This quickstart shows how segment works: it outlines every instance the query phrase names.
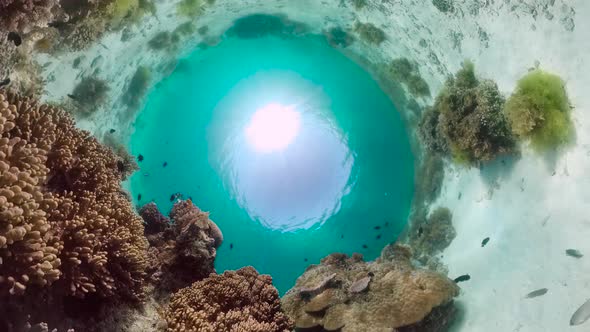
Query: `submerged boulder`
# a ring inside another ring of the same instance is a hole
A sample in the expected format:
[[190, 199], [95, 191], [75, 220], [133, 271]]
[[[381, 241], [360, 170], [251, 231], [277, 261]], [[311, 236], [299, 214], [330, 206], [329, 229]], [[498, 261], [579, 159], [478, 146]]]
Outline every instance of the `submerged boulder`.
[[390, 245], [383, 250], [381, 257], [372, 262], [365, 262], [360, 255], [356, 254], [351, 257], [343, 254], [332, 254], [323, 259], [319, 265], [312, 265], [297, 281], [295, 286], [285, 294], [282, 300], [283, 309], [295, 322], [296, 327], [302, 329], [316, 327], [331, 331], [340, 329], [344, 332], [351, 331], [386, 331], [424, 323], [431, 312], [443, 318], [441, 312], [454, 313], [454, 309], [444, 311], [438, 308], [450, 304], [459, 291], [458, 286], [444, 275], [440, 273], [415, 267], [411, 262], [411, 252], [409, 248], [401, 245]]

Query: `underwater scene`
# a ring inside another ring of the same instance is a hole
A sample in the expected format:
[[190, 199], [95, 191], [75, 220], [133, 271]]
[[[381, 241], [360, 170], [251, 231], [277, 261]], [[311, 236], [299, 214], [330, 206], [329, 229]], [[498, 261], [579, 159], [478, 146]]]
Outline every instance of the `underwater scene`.
[[590, 20], [590, 3], [582, 0], [422, 1], [363, 0], [0, 0], [0, 332], [193, 332], [488, 332], [590, 332], [590, 128]]

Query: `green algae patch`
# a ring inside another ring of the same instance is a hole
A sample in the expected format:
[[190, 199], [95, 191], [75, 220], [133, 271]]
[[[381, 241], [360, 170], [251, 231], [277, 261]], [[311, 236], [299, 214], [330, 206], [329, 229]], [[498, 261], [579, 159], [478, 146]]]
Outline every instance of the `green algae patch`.
[[539, 152], [551, 150], [568, 143], [574, 134], [574, 130], [570, 115], [571, 111], [570, 103], [565, 88], [565, 84], [559, 76], [538, 69], [529, 73], [519, 80], [515, 91], [507, 101], [504, 112], [509, 120], [514, 134], [522, 139], [530, 140], [532, 147]]

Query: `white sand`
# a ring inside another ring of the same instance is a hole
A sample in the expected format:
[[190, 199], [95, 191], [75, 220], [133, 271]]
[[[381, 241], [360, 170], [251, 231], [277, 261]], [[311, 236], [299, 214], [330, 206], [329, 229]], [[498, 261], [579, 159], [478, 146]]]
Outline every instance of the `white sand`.
[[[341, 0], [217, 0], [215, 7], [196, 20], [196, 26], [208, 25], [211, 36], [219, 35], [238, 17], [251, 13], [287, 13], [292, 19], [307, 23], [317, 32], [336, 25], [352, 27], [356, 16], [363, 22], [371, 22], [387, 31], [388, 39], [379, 49], [365, 47], [358, 42], [351, 49], [375, 62], [404, 55], [420, 63], [421, 72], [435, 93], [439, 90], [448, 74], [457, 70], [465, 57], [473, 60], [480, 75], [496, 80], [501, 90], [509, 95], [518, 80], [537, 60], [544, 69], [560, 74], [564, 78], [573, 104], [577, 138], [575, 146], [555, 156], [538, 156], [524, 145], [522, 159], [499, 161], [483, 170], [448, 167], [442, 194], [436, 205], [448, 206], [453, 212], [458, 236], [443, 255], [452, 277], [468, 273], [473, 279], [461, 284], [463, 291], [458, 301], [465, 313], [456, 327], [456, 331], [590, 331], [590, 322], [576, 327], [569, 327], [569, 318], [590, 295], [590, 122], [590, 2], [582, 0], [551, 0], [457, 1], [455, 13], [446, 15], [440, 12], [427, 0], [369, 0], [371, 7], [354, 14], [350, 7], [341, 7]], [[172, 29], [186, 21], [174, 17], [175, 1], [158, 0], [158, 18], [146, 18], [141, 27], [133, 28], [137, 35], [127, 43], [120, 42], [120, 34], [108, 35], [99, 44], [85, 52], [85, 59], [78, 70], [72, 69], [71, 63], [81, 54], [67, 54], [56, 59], [40, 56], [40, 64], [48, 64], [44, 76], [55, 79], [47, 84], [46, 100], [59, 100], [72, 91], [81, 76], [92, 72], [91, 63], [99, 58], [100, 77], [110, 82], [112, 102], [101, 112], [89, 119], [80, 121], [80, 126], [100, 136], [115, 127], [119, 139], [125, 143], [132, 130], [133, 117], [121, 117], [127, 109], [119, 99], [138, 65], [144, 65], [154, 69], [154, 83], [165, 75], [156, 68], [174, 58], [170, 53], [149, 51], [145, 44], [158, 32]], [[523, 299], [524, 295], [539, 288], [549, 288], [547, 295], [532, 299]], [[585, 256], [579, 260], [564, 255], [567, 248], [579, 249]], [[184, 43], [184, 54], [202, 40], [197, 37]], [[480, 245], [482, 239], [489, 236], [491, 240], [484, 249]], [[576, 27], [570, 32], [572, 21]], [[433, 100], [420, 100], [429, 104]]]

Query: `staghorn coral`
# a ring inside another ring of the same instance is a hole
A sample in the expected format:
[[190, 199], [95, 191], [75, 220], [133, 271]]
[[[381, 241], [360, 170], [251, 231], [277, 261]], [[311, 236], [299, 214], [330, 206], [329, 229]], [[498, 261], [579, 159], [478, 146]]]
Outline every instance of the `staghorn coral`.
[[267, 275], [259, 275], [253, 267], [246, 267], [235, 271], [228, 271], [220, 275], [211, 275], [207, 278], [179, 291], [172, 296], [170, 303], [164, 314], [170, 332], [187, 331], [215, 332], [222, 331], [258, 332], [262, 331], [269, 332], [292, 331], [292, 321], [281, 311], [280, 302], [277, 290], [272, 285], [272, 278]]
[[[361, 255], [356, 254], [351, 257], [344, 254], [333, 254], [321, 260], [321, 264], [310, 266], [297, 281], [295, 287], [288, 291], [282, 298], [283, 309], [295, 322], [297, 328], [321, 327], [328, 331], [340, 329], [344, 332], [351, 331], [390, 330], [419, 323], [426, 318], [433, 309], [449, 303], [459, 293], [457, 285], [443, 275], [435, 272], [414, 267], [411, 262], [411, 250], [407, 247], [395, 245], [384, 248], [380, 258], [373, 262], [364, 262]], [[306, 289], [316, 289], [319, 284], [325, 285], [311, 295]]]
[[[462, 69], [453, 77], [449, 78], [444, 88], [437, 97], [433, 109], [425, 114], [428, 118], [421, 122], [420, 131], [425, 142], [434, 150], [445, 150], [447, 145], [455, 162], [472, 165], [492, 160], [500, 154], [514, 153], [516, 149], [515, 142], [508, 122], [502, 111], [504, 104], [504, 99], [500, 93], [496, 84], [489, 80], [477, 80], [472, 62], [465, 62]], [[433, 142], [439, 138], [445, 141], [438, 144]]]
[[160, 293], [164, 293], [177, 290], [205, 277], [214, 272], [214, 262], [216, 255], [216, 249], [221, 245], [223, 238], [221, 231], [209, 218], [209, 214], [200, 210], [189, 200], [177, 202], [172, 209], [170, 215], [172, 222], [158, 211], [157, 206], [153, 203], [146, 204], [139, 211], [145, 222], [146, 236], [150, 244], [149, 255], [153, 263], [148, 270], [153, 277], [154, 282]]
[[26, 292], [28, 284], [48, 286], [70, 296], [82, 297], [91, 292], [103, 297], [116, 295], [130, 299], [139, 299], [143, 294], [143, 282], [145, 275], [147, 242], [143, 236], [143, 227], [140, 218], [134, 214], [130, 203], [120, 190], [120, 181], [124, 175], [117, 168], [118, 158], [111, 150], [101, 145], [86, 132], [76, 129], [72, 120], [65, 112], [10, 93], [0, 92], [0, 109], [2, 125], [1, 153], [3, 187], [1, 196], [3, 217], [0, 222], [0, 285], [0, 294]]

